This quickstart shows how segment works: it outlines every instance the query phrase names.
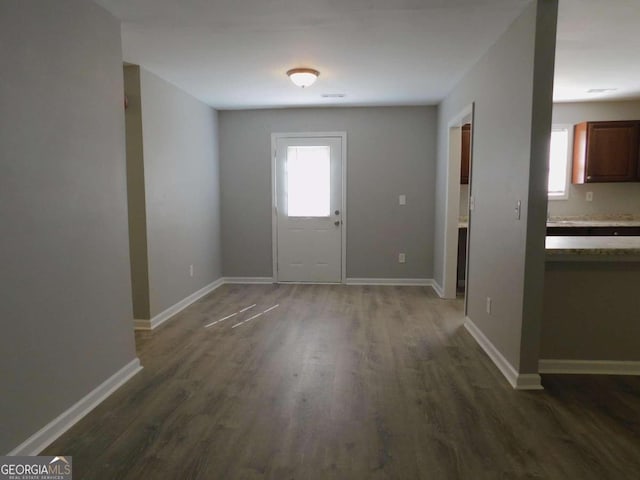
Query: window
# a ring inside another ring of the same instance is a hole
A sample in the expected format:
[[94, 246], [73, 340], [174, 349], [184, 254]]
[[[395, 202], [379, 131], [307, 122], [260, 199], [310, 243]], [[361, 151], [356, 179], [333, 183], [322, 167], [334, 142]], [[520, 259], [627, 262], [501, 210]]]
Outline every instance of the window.
[[330, 213], [330, 146], [289, 146], [287, 152], [286, 168], [287, 180], [287, 191], [288, 217], [328, 217]]
[[570, 163], [569, 159], [571, 138], [571, 131], [569, 126], [553, 126], [551, 134], [549, 166], [548, 195], [549, 199], [568, 199], [568, 186], [570, 174]]

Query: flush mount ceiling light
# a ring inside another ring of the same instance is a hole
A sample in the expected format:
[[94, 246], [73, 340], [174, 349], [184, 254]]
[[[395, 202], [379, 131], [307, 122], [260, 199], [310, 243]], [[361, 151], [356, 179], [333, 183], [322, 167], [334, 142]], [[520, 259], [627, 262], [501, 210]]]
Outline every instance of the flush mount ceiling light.
[[311, 86], [317, 79], [320, 73], [316, 70], [308, 68], [295, 68], [288, 71], [287, 70], [287, 74], [293, 83], [297, 86], [304, 88]]

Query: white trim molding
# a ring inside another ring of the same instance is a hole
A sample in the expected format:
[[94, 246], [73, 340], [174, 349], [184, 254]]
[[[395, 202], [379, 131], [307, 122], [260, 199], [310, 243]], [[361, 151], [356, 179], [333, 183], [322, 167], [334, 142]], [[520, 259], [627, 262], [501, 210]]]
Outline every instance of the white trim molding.
[[139, 359], [135, 358], [60, 415], [31, 436], [7, 455], [12, 456], [32, 456], [37, 455], [95, 408], [142, 369]]
[[[149, 331], [154, 329], [174, 316], [204, 296], [225, 284], [274, 284], [276, 280], [272, 277], [221, 277], [221, 278], [206, 286], [155, 316], [151, 319], [134, 319], [134, 326], [135, 330], [142, 330]], [[350, 285], [411, 286], [429, 286], [433, 288], [436, 293], [441, 296], [435, 286], [436, 284], [433, 279], [419, 278], [408, 279], [396, 278], [347, 278], [345, 284]]]
[[275, 132], [271, 133], [271, 179], [272, 201], [271, 209], [272, 211], [272, 272], [274, 281], [278, 282], [278, 238], [277, 233], [278, 229], [277, 222], [278, 218], [277, 211], [277, 143], [279, 139], [294, 138], [339, 138], [341, 141], [341, 151], [342, 199], [340, 219], [342, 223], [341, 228], [341, 282], [346, 284], [347, 226], [347, 163], [348, 159], [347, 154], [347, 131], [334, 131], [332, 132]]
[[[452, 299], [456, 298], [457, 287], [456, 283], [457, 273], [457, 258], [459, 227], [460, 188], [461, 152], [461, 127], [466, 117], [471, 116], [472, 133], [471, 142], [471, 157], [473, 157], [473, 132], [475, 128], [475, 102], [467, 105], [456, 115], [451, 118], [447, 125], [446, 155], [445, 210], [443, 240], [443, 278], [442, 278], [444, 297]], [[471, 228], [472, 215], [469, 214], [469, 227], [467, 231], [467, 248], [471, 237]], [[473, 164], [472, 160], [469, 182], [469, 188], [472, 182]], [[467, 274], [466, 279], [470, 278], [468, 274], [469, 256], [467, 254]], [[465, 313], [467, 305], [467, 296], [465, 296]]]
[[168, 320], [204, 296], [226, 283], [222, 277], [195, 292], [167, 309], [150, 319], [134, 319], [134, 326], [135, 330], [152, 330]]
[[525, 374], [519, 373], [516, 380], [516, 385], [511, 385], [517, 390], [543, 390], [544, 388], [541, 383], [541, 378], [539, 374]]
[[271, 277], [223, 277], [222, 280], [224, 284], [270, 284], [274, 283], [274, 279]]
[[431, 286], [437, 295], [441, 298], [445, 298], [444, 290], [442, 286], [434, 279], [432, 280], [432, 284]]
[[522, 374], [518, 372], [474, 323], [469, 317], [466, 317], [464, 325], [466, 329], [481, 347], [508, 381], [514, 389], [521, 390], [539, 390], [543, 389], [540, 376], [539, 374]]
[[433, 280], [425, 278], [347, 278], [345, 283], [348, 285], [365, 285], [396, 286], [433, 286]]
[[606, 375], [631, 375], [636, 376], [640, 375], [640, 361], [615, 361], [593, 360], [574, 360], [552, 359], [540, 359], [539, 364], [539, 372], [545, 374], [583, 374]]

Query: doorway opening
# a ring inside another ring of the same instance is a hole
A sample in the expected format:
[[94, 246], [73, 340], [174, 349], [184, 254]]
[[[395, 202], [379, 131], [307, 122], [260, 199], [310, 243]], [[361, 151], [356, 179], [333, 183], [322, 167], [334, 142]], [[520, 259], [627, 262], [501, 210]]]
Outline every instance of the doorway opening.
[[466, 311], [468, 294], [470, 230], [472, 219], [473, 203], [472, 184], [472, 166], [474, 105], [470, 104], [457, 115], [448, 125], [449, 146], [448, 161], [446, 221], [445, 236], [444, 291], [444, 298], [456, 298], [464, 295]]
[[272, 194], [273, 276], [276, 282], [311, 283], [344, 283], [346, 276], [346, 132], [315, 133], [272, 133]]

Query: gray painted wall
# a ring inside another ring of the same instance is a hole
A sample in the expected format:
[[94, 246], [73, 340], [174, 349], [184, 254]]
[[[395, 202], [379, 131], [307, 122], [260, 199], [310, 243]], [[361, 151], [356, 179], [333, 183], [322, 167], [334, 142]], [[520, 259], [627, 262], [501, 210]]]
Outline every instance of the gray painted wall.
[[[435, 107], [392, 107], [388, 108], [334, 108], [231, 111], [220, 112], [222, 213], [224, 262], [223, 271], [225, 276], [272, 276], [271, 155], [271, 133], [284, 132], [346, 131], [348, 148], [347, 195], [347, 276], [367, 278], [431, 278], [433, 271], [433, 198], [435, 185], [436, 111]], [[407, 206], [398, 206], [398, 194], [407, 194]], [[406, 252], [406, 264], [397, 263], [398, 252]]]
[[[640, 182], [638, 183], [615, 183], [580, 185], [569, 185], [569, 200], [555, 200], [549, 201], [549, 211], [551, 215], [613, 214], [619, 213], [640, 214]], [[640, 120], [640, 101], [612, 101], [608, 102], [588, 102], [555, 104], [553, 110], [553, 123], [568, 124], [574, 125], [584, 121], [633, 120]], [[586, 192], [593, 191], [593, 202], [585, 201]]]
[[[220, 205], [218, 145], [218, 116], [215, 110], [144, 69], [140, 69], [141, 93], [148, 255], [150, 312], [153, 317], [205, 286], [221, 278]], [[194, 265], [194, 276], [190, 277], [189, 266]]]
[[132, 293], [134, 319], [150, 319], [150, 311], [148, 263], [145, 188], [141, 102], [140, 79], [140, 68], [136, 66], [124, 66], [124, 87], [128, 102], [128, 106], [125, 112], [126, 137], [127, 181], [128, 215], [129, 221], [129, 246], [130, 250]]
[[129, 264], [121, 44], [119, 22], [95, 4], [81, 0], [60, 0], [56, 2], [30, 2], [6, 0], [0, 3], [0, 57], [5, 65], [0, 84], [0, 224], [2, 228], [0, 255], [0, 315], [3, 331], [0, 340], [2, 391], [0, 395], [0, 454], [13, 449], [135, 358]]
[[[468, 315], [516, 370], [523, 374], [537, 372], [538, 329], [542, 306], [542, 288], [544, 272], [544, 235], [546, 207], [546, 174], [551, 113], [551, 94], [557, 0], [541, 0], [532, 3], [463, 79], [439, 106], [439, 140], [436, 199], [435, 278], [442, 286], [443, 276], [447, 167], [447, 124], [469, 104], [475, 102], [472, 188], [476, 202], [470, 225], [470, 260], [468, 284]], [[517, 219], [514, 210], [519, 199], [522, 203], [522, 217]], [[492, 314], [486, 312], [486, 297], [492, 297]]]
[[640, 297], [637, 290], [640, 283], [640, 260], [636, 257], [613, 262], [587, 261], [548, 262], [545, 279], [545, 298], [541, 340], [541, 359], [640, 361], [640, 350], [637, 345], [640, 334], [640, 322], [638, 316], [640, 309]]

